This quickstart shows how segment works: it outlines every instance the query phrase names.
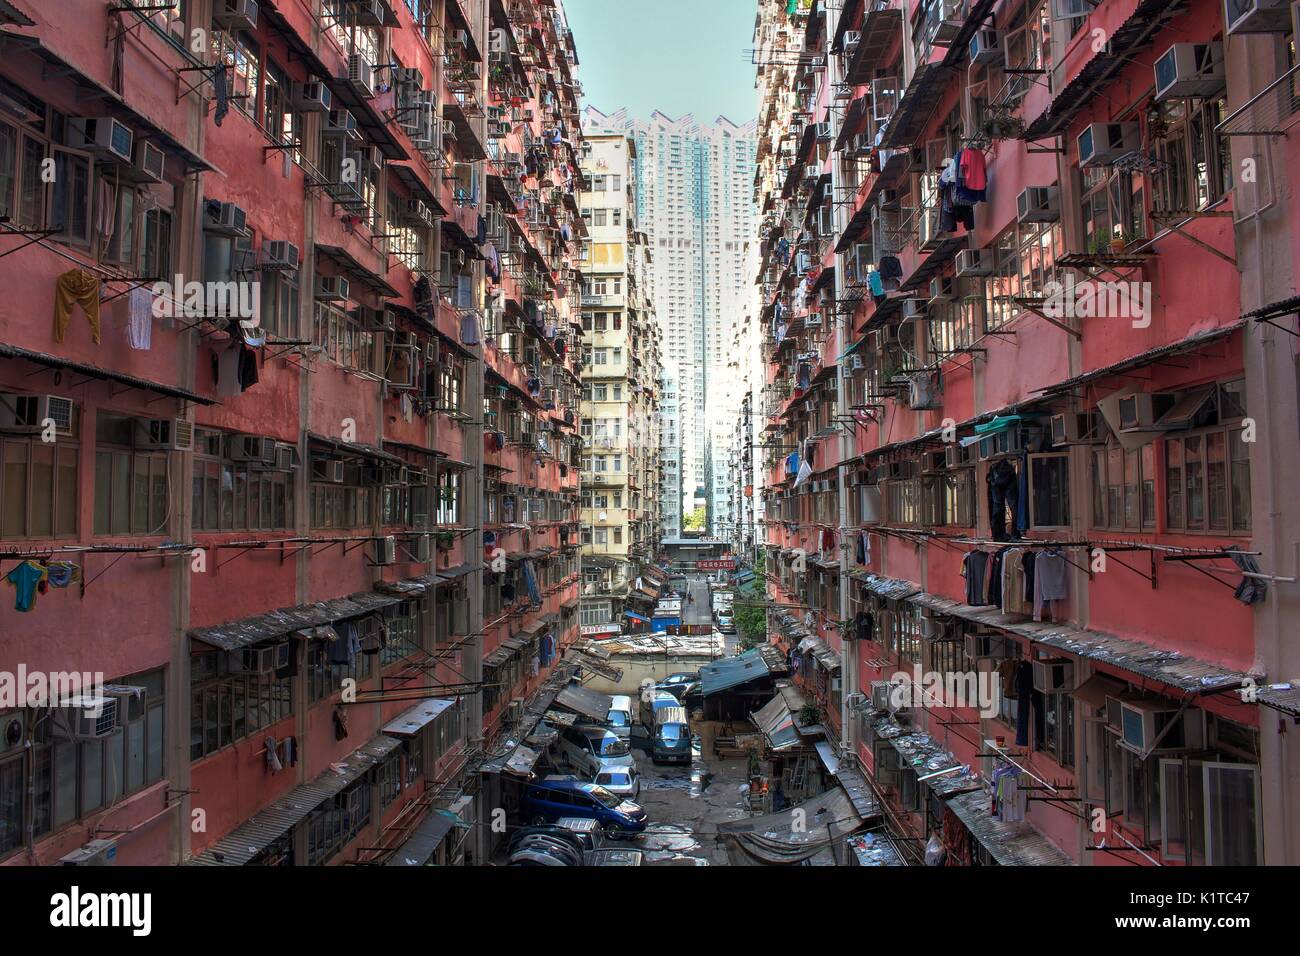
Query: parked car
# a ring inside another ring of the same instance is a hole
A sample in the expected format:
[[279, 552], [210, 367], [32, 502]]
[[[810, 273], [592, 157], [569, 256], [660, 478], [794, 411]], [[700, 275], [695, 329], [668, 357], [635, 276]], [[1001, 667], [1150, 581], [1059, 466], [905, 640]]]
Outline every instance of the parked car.
[[566, 830], [583, 845], [584, 852], [589, 853], [602, 848], [603, 844], [600, 824], [595, 819], [582, 817], [562, 817], [556, 822], [556, 826]]
[[736, 634], [736, 627], [734, 623], [734, 618], [729, 614], [722, 614], [718, 616], [717, 627], [719, 631], [725, 634]]
[[679, 706], [663, 708], [656, 713], [656, 722], [652, 739], [651, 754], [654, 762], [690, 762], [692, 748], [688, 717], [685, 709]]
[[671, 685], [660, 684], [655, 686], [656, 691], [670, 694], [680, 703], [684, 704], [689, 697], [698, 695], [700, 686], [699, 678], [692, 678], [690, 681]]
[[589, 780], [603, 770], [619, 768], [635, 768], [635, 760], [631, 754], [629, 742], [608, 728], [583, 725], [565, 728], [560, 733], [555, 745], [562, 759]]
[[665, 677], [656, 684], [656, 689], [661, 689], [670, 693], [674, 693], [674, 688], [696, 682], [699, 680], [698, 670], [694, 672], [676, 672]]
[[564, 838], [541, 833], [534, 833], [519, 840], [510, 855], [510, 864], [515, 865], [544, 865], [583, 866], [585, 855], [582, 850]]
[[624, 740], [628, 740], [630, 736], [630, 730], [635, 714], [631, 696], [616, 695], [611, 698], [611, 706], [607, 715], [606, 722], [610, 730]]
[[518, 827], [511, 835], [507, 845], [507, 854], [512, 855], [533, 836], [545, 836], [565, 843], [581, 854], [599, 848], [598, 834], [593, 832], [599, 829], [594, 820], [578, 819], [577, 822], [591, 828], [587, 830], [579, 830], [565, 825], [566, 819], [562, 819], [556, 823]]
[[635, 767], [623, 768], [615, 768], [603, 769], [594, 776], [594, 782], [606, 788], [616, 795], [634, 801], [639, 798], [640, 786], [640, 780], [639, 773]]
[[666, 707], [678, 707], [681, 703], [673, 693], [657, 689], [652, 691], [648, 700], [644, 696], [641, 702], [641, 723], [648, 731], [652, 732], [656, 724], [655, 716], [658, 711]]
[[616, 837], [645, 831], [648, 813], [638, 804], [620, 798], [605, 788], [596, 784], [579, 781], [542, 781], [527, 785], [521, 804], [524, 818], [534, 825], [539, 825], [566, 817], [583, 817], [597, 820], [606, 836]]

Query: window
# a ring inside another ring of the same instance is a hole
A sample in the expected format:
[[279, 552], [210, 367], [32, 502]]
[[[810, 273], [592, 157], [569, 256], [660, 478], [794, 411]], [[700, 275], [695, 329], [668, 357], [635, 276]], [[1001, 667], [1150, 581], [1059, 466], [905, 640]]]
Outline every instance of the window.
[[[65, 724], [53, 718], [34, 722], [31, 756], [34, 782], [31, 823], [36, 837], [45, 835], [163, 779], [165, 763], [165, 682], [162, 668], [121, 678], [113, 683], [142, 690], [139, 696], [119, 697], [118, 728], [108, 736], [95, 739], [74, 739], [68, 736]], [[6, 776], [13, 764], [0, 764], [0, 814], [10, 817]], [[0, 820], [0, 853], [8, 848], [9, 819]], [[14, 811], [21, 813], [21, 799]]]
[[363, 778], [326, 801], [309, 815], [307, 822], [308, 865], [323, 865], [335, 856], [371, 822], [371, 786], [368, 778]]
[[323, 303], [317, 303], [315, 322], [314, 344], [322, 347], [329, 358], [337, 364], [347, 369], [371, 374], [375, 374], [375, 344], [373, 332], [363, 329], [358, 319], [353, 315]]
[[1064, 453], [1029, 455], [1029, 489], [1031, 508], [1030, 520], [1033, 527], [1068, 527], [1071, 522], [1069, 495], [1069, 455]]
[[1026, 223], [1013, 226], [996, 239], [993, 245], [994, 266], [992, 275], [986, 282], [985, 325], [990, 330], [1000, 329], [1019, 314], [1019, 308], [1014, 302], [1014, 298], [1042, 295], [1046, 283], [1055, 279], [1055, 261], [1064, 251], [1060, 223], [1033, 224]]
[[190, 760], [197, 761], [293, 715], [292, 678], [274, 673], [246, 673], [231, 665], [231, 655], [218, 651], [192, 654], [191, 660]]
[[438, 496], [435, 523], [441, 525], [456, 525], [459, 519], [459, 511], [461, 499], [461, 484], [459, 471], [444, 471], [438, 475]]
[[284, 530], [294, 526], [294, 471], [270, 470], [229, 458], [226, 444], [229, 439], [221, 432], [196, 429], [196, 440], [192, 481], [192, 504], [193, 528], [197, 531], [258, 530]]
[[257, 118], [257, 97], [259, 82], [260, 49], [258, 43], [247, 33], [242, 31], [234, 35], [224, 32], [216, 32], [213, 36], [213, 43], [218, 60], [224, 61], [229, 68], [229, 94], [232, 104], [250, 117]]
[[1049, 754], [1063, 767], [1072, 768], [1075, 762], [1074, 731], [1075, 716], [1073, 696], [1067, 693], [1043, 693], [1033, 691], [1033, 709], [1036, 726], [1035, 738], [1036, 748]]
[[263, 272], [259, 275], [261, 294], [261, 306], [259, 314], [260, 325], [269, 334], [282, 338], [291, 339], [297, 336], [299, 305], [298, 271], [294, 270], [282, 272]]
[[97, 419], [94, 530], [95, 535], [158, 534], [165, 531], [169, 514], [168, 499], [167, 452], [132, 451], [135, 419], [101, 412]]
[[1150, 530], [1155, 528], [1156, 515], [1154, 443], [1147, 443], [1136, 449], [1126, 450], [1116, 442], [1096, 447], [1091, 450], [1092, 510], [1092, 527], [1131, 530]]
[[1145, 237], [1144, 175], [1109, 166], [1090, 166], [1081, 168], [1083, 249], [1091, 253], [1109, 253], [1111, 239], [1123, 239], [1126, 244]]
[[1251, 503], [1249, 445], [1242, 440], [1241, 420], [1246, 414], [1244, 379], [1218, 384], [1210, 400], [1194, 417], [1193, 425], [1211, 425], [1182, 436], [1164, 438], [1166, 523], [1169, 528], [1193, 531], [1216, 531], [1234, 534], [1250, 532], [1251, 528]]
[[1210, 99], [1167, 99], [1159, 103], [1157, 118], [1148, 126], [1150, 137], [1155, 144], [1156, 171], [1153, 175], [1153, 210], [1170, 214], [1203, 210], [1223, 198], [1231, 187], [1230, 154], [1221, 138], [1214, 131], [1226, 114], [1226, 98], [1220, 96]]
[[77, 534], [77, 518], [79, 479], [78, 470], [79, 449], [76, 443], [63, 440], [53, 443], [42, 442], [39, 437], [27, 438], [5, 436], [0, 442], [0, 540], [73, 537]]
[[[306, 678], [308, 683], [309, 700], [312, 704], [330, 697], [339, 691], [345, 678], [359, 682], [371, 676], [373, 654], [357, 653], [349, 664], [330, 664], [330, 641], [313, 640], [307, 644]], [[341, 632], [342, 625], [336, 623], [334, 627]]]
[[380, 486], [371, 476], [363, 476], [363, 464], [355, 459], [346, 459], [343, 464], [343, 480], [339, 482], [313, 481], [311, 485], [311, 523], [313, 528], [351, 529], [369, 527], [372, 523]]

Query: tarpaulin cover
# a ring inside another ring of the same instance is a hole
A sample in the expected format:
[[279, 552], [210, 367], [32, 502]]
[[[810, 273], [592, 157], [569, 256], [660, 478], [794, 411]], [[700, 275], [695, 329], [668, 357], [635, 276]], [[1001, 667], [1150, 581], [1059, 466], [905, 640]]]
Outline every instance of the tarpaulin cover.
[[[863, 822], [847, 795], [838, 787], [779, 812], [731, 823], [719, 823], [718, 829], [748, 855], [765, 864], [795, 864], [810, 858], [828, 846], [834, 849], [836, 844], [861, 826]], [[795, 820], [803, 820], [803, 826], [796, 831]]]

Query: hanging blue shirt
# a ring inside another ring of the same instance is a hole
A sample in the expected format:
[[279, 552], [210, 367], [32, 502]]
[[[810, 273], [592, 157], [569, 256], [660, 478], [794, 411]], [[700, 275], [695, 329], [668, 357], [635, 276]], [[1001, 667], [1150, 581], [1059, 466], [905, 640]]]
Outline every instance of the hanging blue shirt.
[[30, 611], [34, 603], [37, 585], [45, 576], [45, 570], [34, 562], [28, 561], [23, 561], [10, 571], [6, 576], [6, 580], [15, 586], [16, 590], [15, 609], [21, 612], [26, 612]]

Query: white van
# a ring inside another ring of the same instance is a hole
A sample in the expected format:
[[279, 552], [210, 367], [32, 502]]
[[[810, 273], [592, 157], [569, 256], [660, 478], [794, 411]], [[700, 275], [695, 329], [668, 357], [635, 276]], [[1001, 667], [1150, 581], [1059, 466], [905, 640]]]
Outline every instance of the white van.
[[609, 729], [623, 740], [629, 740], [631, 727], [635, 713], [631, 696], [614, 694], [611, 698], [611, 704], [606, 719], [606, 723]]

